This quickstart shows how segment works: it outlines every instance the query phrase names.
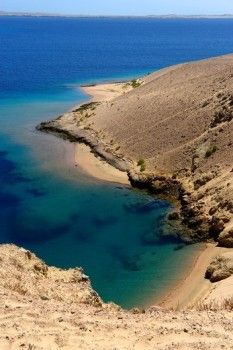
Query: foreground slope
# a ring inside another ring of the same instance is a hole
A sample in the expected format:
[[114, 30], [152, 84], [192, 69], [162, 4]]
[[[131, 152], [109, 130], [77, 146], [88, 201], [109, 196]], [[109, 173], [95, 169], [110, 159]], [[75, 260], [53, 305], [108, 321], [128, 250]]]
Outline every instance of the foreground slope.
[[153, 349], [162, 350], [174, 349], [181, 350], [194, 349], [213, 350], [231, 349], [233, 342], [232, 303], [227, 306], [221, 306], [219, 310], [198, 311], [192, 310], [175, 312], [153, 307], [145, 311], [134, 310], [125, 311], [112, 304], [105, 304], [91, 288], [89, 280], [80, 269], [63, 270], [47, 266], [30, 252], [12, 245], [0, 245], [0, 350], [52, 350], [60, 349], [67, 350], [107, 350], [111, 349], [128, 350], [132, 349], [143, 350]]

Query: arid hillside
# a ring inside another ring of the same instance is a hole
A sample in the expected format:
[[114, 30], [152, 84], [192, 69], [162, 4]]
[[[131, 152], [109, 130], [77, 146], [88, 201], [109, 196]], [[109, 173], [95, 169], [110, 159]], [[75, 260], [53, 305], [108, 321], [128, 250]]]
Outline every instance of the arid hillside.
[[168, 195], [172, 193], [181, 202], [181, 211], [180, 215], [181, 221], [192, 230], [188, 235], [194, 240], [213, 239], [218, 240], [221, 245], [227, 247], [233, 247], [233, 86], [233, 54], [221, 57], [190, 63], [175, 66], [161, 70], [144, 78], [125, 83], [105, 87], [106, 99], [103, 98], [104, 85], [101, 93], [101, 86], [84, 88], [86, 92], [94, 96], [93, 102], [79, 107], [55, 120], [41, 124], [38, 129], [50, 132], [56, 132], [74, 142], [79, 141], [87, 143], [92, 149], [97, 154], [119, 169], [127, 171], [132, 184], [152, 189], [154, 193]]
[[96, 110], [96, 115], [90, 119], [94, 126], [105, 133], [121, 146], [123, 152], [136, 161], [140, 158], [145, 159], [148, 169], [163, 174], [196, 174], [213, 170], [219, 171], [227, 169], [231, 170], [233, 163], [233, 117], [233, 55], [187, 64], [175, 66], [150, 75], [143, 79], [143, 84], [110, 102], [102, 103]]

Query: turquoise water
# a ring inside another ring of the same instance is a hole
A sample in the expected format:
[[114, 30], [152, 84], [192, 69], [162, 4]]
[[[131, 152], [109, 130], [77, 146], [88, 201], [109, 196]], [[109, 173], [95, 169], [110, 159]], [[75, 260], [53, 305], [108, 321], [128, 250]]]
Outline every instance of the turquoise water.
[[0, 243], [14, 243], [32, 250], [49, 264], [67, 268], [81, 265], [91, 278], [93, 286], [105, 301], [113, 301], [125, 307], [144, 306], [151, 300], [160, 296], [180, 276], [180, 272], [189, 264], [189, 258], [198, 247], [191, 246], [180, 249], [180, 242], [159, 239], [163, 219], [171, 208], [171, 203], [153, 198], [146, 194], [120, 185], [99, 182], [87, 176], [74, 166], [73, 157], [74, 146], [53, 136], [35, 132], [35, 126], [41, 121], [55, 117], [87, 98], [73, 85], [75, 83], [124, 78], [159, 68], [174, 63], [230, 52], [233, 46], [232, 31], [233, 21], [207, 21], [113, 20], [107, 20], [0, 18], [0, 184]]

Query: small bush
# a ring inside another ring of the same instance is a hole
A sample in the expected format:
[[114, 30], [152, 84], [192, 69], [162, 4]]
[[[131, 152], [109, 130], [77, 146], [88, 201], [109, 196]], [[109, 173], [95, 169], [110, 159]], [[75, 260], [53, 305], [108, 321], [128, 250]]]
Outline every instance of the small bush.
[[140, 168], [141, 173], [142, 172], [146, 170], [146, 168], [145, 164], [142, 164]]
[[138, 79], [134, 79], [126, 83], [123, 87], [123, 89], [125, 89], [129, 87], [130, 85], [132, 88], [136, 88], [142, 85], [142, 81], [141, 81]]
[[133, 79], [131, 82], [131, 86], [134, 88], [136, 88], [140, 86], [142, 84], [139, 80]]
[[145, 160], [141, 158], [141, 159], [138, 160], [137, 165], [140, 166], [140, 170], [141, 172], [145, 171], [146, 167]]
[[91, 110], [91, 111], [95, 110], [95, 108], [101, 103], [97, 102], [89, 102], [91, 103], [87, 103], [82, 105], [78, 108], [72, 111], [74, 112], [78, 112], [82, 114], [84, 111]]
[[208, 158], [209, 157], [217, 151], [217, 146], [215, 145], [210, 145], [205, 154], [205, 158]]
[[139, 159], [137, 163], [138, 166], [144, 165], [145, 164], [145, 160], [143, 159]]

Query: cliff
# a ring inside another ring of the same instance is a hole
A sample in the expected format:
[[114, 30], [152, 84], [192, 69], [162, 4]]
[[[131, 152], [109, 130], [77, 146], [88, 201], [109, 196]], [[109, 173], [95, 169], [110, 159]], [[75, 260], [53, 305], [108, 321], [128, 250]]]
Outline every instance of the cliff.
[[[141, 311], [137, 309], [126, 311], [113, 304], [105, 304], [92, 289], [88, 277], [79, 269], [63, 270], [48, 266], [29, 251], [12, 245], [0, 245], [0, 346], [1, 350], [16, 350], [20, 349], [31, 350], [54, 350], [58, 349], [69, 350], [87, 350], [94, 349], [105, 350], [114, 349], [127, 350], [131, 349], [154, 350], [177, 349], [181, 350], [194, 349], [230, 349], [233, 341], [232, 306], [232, 299], [218, 304], [218, 312], [216, 312], [216, 303], [199, 305], [199, 310], [174, 311], [153, 307]], [[216, 285], [212, 293], [218, 294]]]

